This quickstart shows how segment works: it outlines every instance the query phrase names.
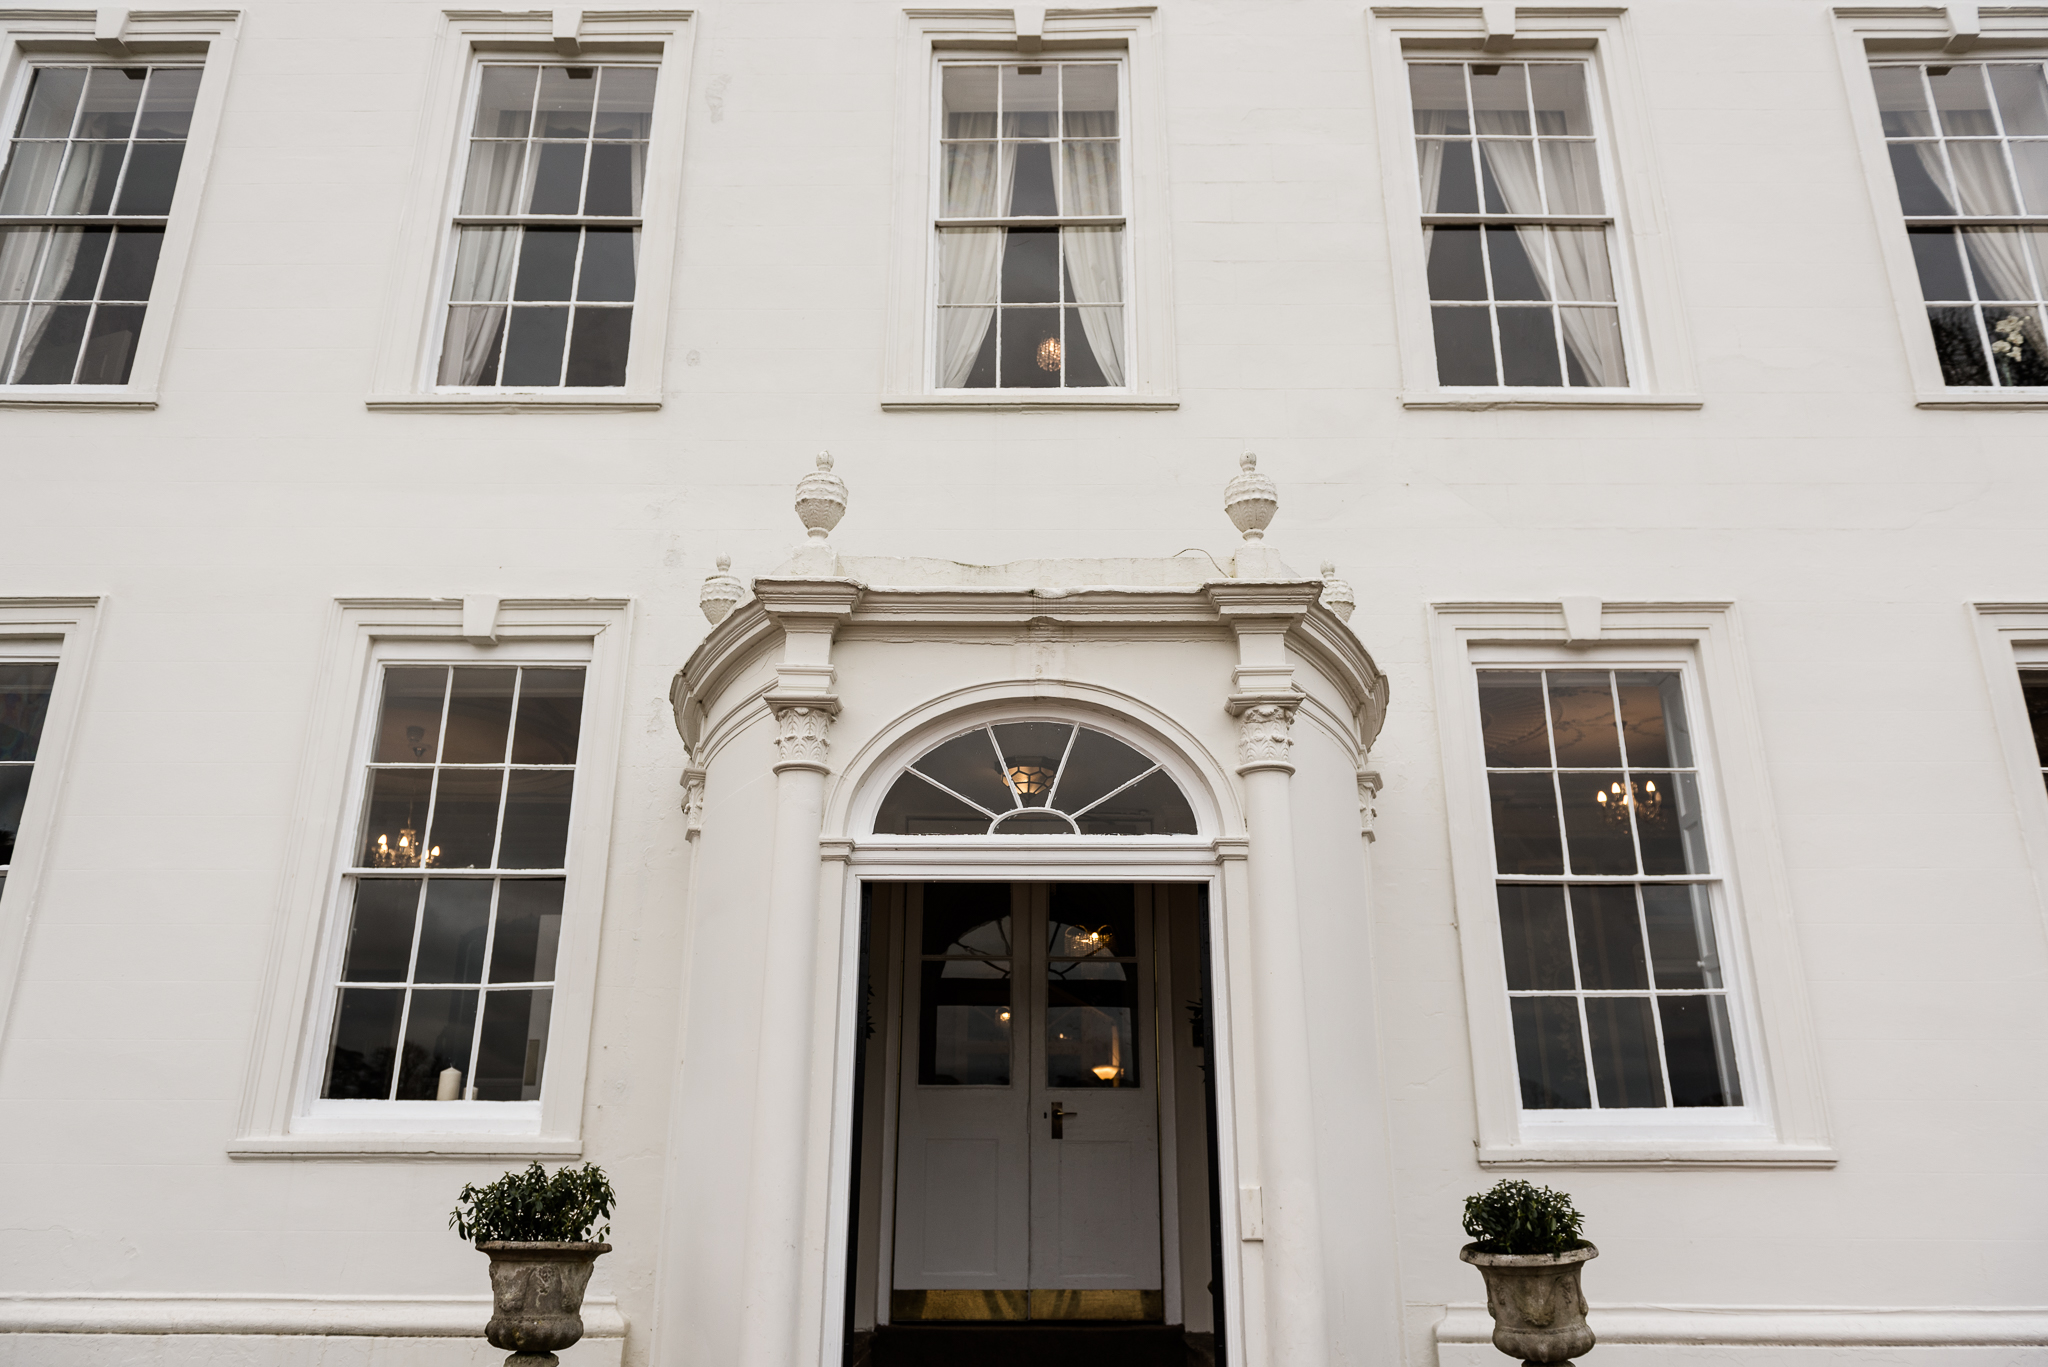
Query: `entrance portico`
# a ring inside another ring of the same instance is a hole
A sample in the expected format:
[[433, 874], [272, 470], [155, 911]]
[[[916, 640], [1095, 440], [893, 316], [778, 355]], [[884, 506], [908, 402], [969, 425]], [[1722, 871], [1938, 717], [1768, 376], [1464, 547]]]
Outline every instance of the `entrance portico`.
[[[1170, 1072], [1173, 1002], [1159, 999], [1170, 896], [1201, 912], [1199, 971], [1214, 1111], [1202, 1140], [1214, 1226], [1217, 1353], [1227, 1361], [1320, 1367], [1333, 1334], [1323, 1221], [1341, 1211], [1344, 1243], [1385, 1274], [1374, 1285], [1342, 1287], [1344, 1337], [1394, 1351], [1393, 1232], [1379, 1094], [1345, 1097], [1344, 1113], [1373, 1117], [1333, 1147], [1317, 1130], [1317, 1033], [1340, 1028], [1347, 1053], [1373, 1032], [1370, 1000], [1314, 1001], [1305, 989], [1302, 906], [1362, 926], [1367, 898], [1359, 796], [1377, 784], [1366, 759], [1385, 707], [1385, 681], [1315, 580], [1294, 575], [1260, 539], [1277, 498], [1249, 463], [1227, 499], [1247, 542], [1225, 576], [1206, 558], [1039, 561], [993, 566], [837, 554], [827, 538], [845, 504], [845, 486], [822, 465], [798, 490], [811, 541], [715, 627], [679, 675], [671, 699], [692, 763], [684, 778], [695, 855], [682, 1086], [667, 1165], [674, 1187], [661, 1271], [665, 1316], [696, 1324], [731, 1323], [711, 1306], [741, 1304], [737, 1342], [706, 1347], [750, 1367], [835, 1366], [874, 1329], [931, 1316], [931, 1291], [986, 1290], [994, 1319], [1050, 1318], [1054, 1291], [1129, 1293], [1088, 1302], [1140, 1321], [1190, 1313], [1164, 1274], [1178, 1255], [1164, 1243], [1187, 1194], [1159, 1151], [1180, 1139], [1156, 1091], [1110, 1083]], [[877, 1003], [862, 958], [863, 890], [998, 885], [1016, 906], [959, 928], [983, 948], [896, 942], [896, 997]], [[1095, 955], [1088, 990], [1068, 992], [1066, 1024], [1100, 1038], [1060, 1040], [1047, 985], [1052, 967], [1091, 961], [1075, 932], [1127, 937], [1124, 954]], [[1117, 1129], [1112, 1176], [1054, 1150], [1053, 1107]], [[1143, 1199], [1066, 1206], [1073, 1223], [1061, 1232], [1061, 1163], [1075, 1182], [1136, 1184]], [[986, 983], [1019, 983], [1000, 1021], [993, 988], [947, 988], [926, 954]], [[934, 1167], [904, 1147], [953, 1130], [974, 1141]], [[959, 999], [944, 1028], [915, 1014], [924, 982]], [[905, 1228], [906, 1203], [946, 1201], [959, 1218]], [[1060, 778], [1072, 747], [1094, 736], [1096, 776]], [[878, 1028], [902, 1044], [876, 1079], [863, 1052]], [[964, 1271], [960, 1246], [934, 1254], [928, 1232], [968, 1240], [990, 1267]], [[1097, 1239], [1057, 1275], [1044, 1240]], [[1057, 898], [1143, 904], [1059, 916]], [[952, 1049], [950, 1071], [917, 1052]]]

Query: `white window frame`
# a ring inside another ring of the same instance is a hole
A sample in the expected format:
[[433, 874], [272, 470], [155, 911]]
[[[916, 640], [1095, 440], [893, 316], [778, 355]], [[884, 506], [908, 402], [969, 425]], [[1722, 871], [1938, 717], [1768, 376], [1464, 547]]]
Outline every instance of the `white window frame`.
[[21, 822], [4, 887], [0, 889], [0, 1039], [4, 1037], [29, 932], [46, 878], [70, 753], [78, 729], [102, 603], [99, 597], [0, 598], [0, 663], [55, 663], [58, 667]]
[[[1169, 410], [1179, 406], [1171, 284], [1170, 217], [1163, 75], [1157, 50], [1154, 5], [1046, 11], [906, 8], [901, 35], [895, 153], [896, 177], [881, 408], [890, 411], [940, 410], [1049, 411], [1082, 409]], [[1126, 273], [1125, 277], [1126, 384], [1119, 388], [942, 390], [934, 373], [939, 66], [948, 58], [1002, 62], [1118, 59], [1121, 72]]]
[[[662, 407], [675, 247], [680, 228], [685, 122], [690, 92], [693, 10], [444, 11], [444, 25], [425, 104], [419, 159], [401, 230], [402, 256], [394, 279], [367, 409], [398, 412], [651, 411]], [[625, 385], [613, 388], [443, 388], [436, 383], [455, 255], [454, 227], [468, 159], [468, 127], [480, 69], [486, 62], [600, 63], [639, 62], [659, 67], [643, 189], [633, 319]]]
[[[1674, 259], [1662, 225], [1666, 218], [1644, 102], [1621, 8], [1487, 4], [1460, 6], [1375, 6], [1368, 12], [1368, 35], [1379, 138], [1402, 378], [1401, 404], [1406, 408], [1476, 410], [1562, 408], [1696, 409], [1701, 408]], [[1419, 226], [1424, 216], [1418, 181], [1408, 65], [1411, 61], [1536, 60], [1581, 59], [1602, 150], [1602, 173], [1612, 224], [1609, 243], [1629, 376], [1627, 388], [1447, 386], [1438, 383], [1425, 254]]]
[[162, 374], [226, 95], [239, 25], [240, 10], [133, 11], [131, 10], [12, 10], [0, 15], [0, 117], [10, 138], [27, 97], [31, 69], [40, 65], [199, 65], [203, 71], [141, 333], [127, 383], [120, 385], [0, 385], [0, 409], [151, 410], [158, 406]]
[[1862, 157], [1879, 243], [1899, 322], [1916, 406], [1928, 409], [2048, 409], [2048, 387], [1950, 386], [1944, 383], [1904, 216], [1900, 207], [1870, 71], [1873, 65], [1889, 61], [1971, 61], [2048, 58], [2048, 21], [2037, 11], [1958, 4], [1945, 6], [1839, 6], [1834, 9], [1836, 40], [1857, 147]]
[[[1477, 1108], [1479, 1162], [1488, 1168], [1720, 1166], [1825, 1167], [1835, 1163], [1821, 1094], [1818, 1060], [1757, 727], [1731, 605], [1716, 603], [1599, 603], [1584, 599], [1567, 615], [1562, 604], [1433, 603], [1432, 652]], [[1498, 915], [1494, 851], [1477, 693], [1479, 668], [1673, 669], [1684, 677], [1709, 842], [1709, 865], [1717, 880], [1716, 911], [1745, 1103], [1741, 1108], [1658, 1108], [1599, 1112], [1522, 1110]]]
[[[286, 891], [275, 923], [259, 1030], [232, 1156], [250, 1158], [349, 1155], [572, 1157], [581, 1153], [581, 1130], [632, 615], [630, 600], [505, 600], [474, 596], [466, 599], [337, 600], [297, 801]], [[339, 968], [351, 910], [343, 871], [351, 865], [385, 664], [579, 664], [588, 668], [567, 859], [568, 869], [542, 1096], [538, 1102], [331, 1101], [319, 1098]]]
[[2040, 913], [2048, 921], [2048, 785], [2043, 784], [2042, 765], [2035, 746], [2020, 677], [2022, 670], [2048, 670], [2048, 603], [1982, 602], [1971, 605], [1971, 614], [1986, 675], [1994, 719], [2013, 790], [2017, 816], [2034, 877]]

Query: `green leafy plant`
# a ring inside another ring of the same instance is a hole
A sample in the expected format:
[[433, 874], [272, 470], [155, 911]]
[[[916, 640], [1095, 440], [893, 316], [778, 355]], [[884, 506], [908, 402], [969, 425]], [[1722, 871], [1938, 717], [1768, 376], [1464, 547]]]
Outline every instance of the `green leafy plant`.
[[571, 1242], [603, 1242], [609, 1233], [608, 1218], [614, 1208], [616, 1196], [603, 1170], [589, 1163], [578, 1169], [564, 1166], [550, 1176], [537, 1160], [524, 1171], [514, 1171], [483, 1187], [465, 1184], [448, 1224], [461, 1238], [472, 1241]]
[[1462, 1225], [1480, 1252], [1496, 1254], [1557, 1254], [1585, 1245], [1581, 1236], [1583, 1217], [1567, 1194], [1516, 1180], [1504, 1180], [1489, 1190], [1466, 1198]]

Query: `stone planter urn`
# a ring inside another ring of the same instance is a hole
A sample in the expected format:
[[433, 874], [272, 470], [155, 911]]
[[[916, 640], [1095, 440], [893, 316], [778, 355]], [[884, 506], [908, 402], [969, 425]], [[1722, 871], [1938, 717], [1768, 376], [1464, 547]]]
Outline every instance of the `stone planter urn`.
[[1599, 1254], [1591, 1243], [1557, 1254], [1493, 1254], [1479, 1251], [1478, 1244], [1468, 1244], [1460, 1251], [1460, 1259], [1476, 1266], [1485, 1280], [1488, 1310], [1495, 1324], [1492, 1341], [1497, 1350], [1531, 1365], [1563, 1363], [1589, 1352], [1596, 1339], [1586, 1320], [1587, 1306], [1580, 1285], [1583, 1264]]
[[476, 1246], [491, 1258], [490, 1271], [494, 1305], [485, 1335], [492, 1346], [510, 1351], [506, 1367], [551, 1367], [559, 1362], [554, 1351], [574, 1345], [584, 1335], [580, 1312], [596, 1258], [612, 1250], [609, 1243], [479, 1241]]

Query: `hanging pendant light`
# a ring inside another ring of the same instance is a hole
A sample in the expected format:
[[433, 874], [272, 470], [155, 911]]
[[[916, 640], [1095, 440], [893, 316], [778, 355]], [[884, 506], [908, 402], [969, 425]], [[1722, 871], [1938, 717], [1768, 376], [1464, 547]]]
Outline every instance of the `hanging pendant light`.
[[1062, 362], [1062, 347], [1057, 337], [1049, 337], [1041, 342], [1036, 353], [1036, 363], [1041, 370], [1056, 373], [1060, 370]]

